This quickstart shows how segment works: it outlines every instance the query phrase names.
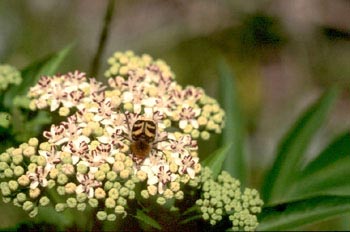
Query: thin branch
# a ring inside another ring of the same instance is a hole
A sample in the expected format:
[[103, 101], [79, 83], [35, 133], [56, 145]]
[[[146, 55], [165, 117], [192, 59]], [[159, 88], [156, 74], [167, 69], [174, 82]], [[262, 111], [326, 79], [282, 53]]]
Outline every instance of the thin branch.
[[114, 12], [115, 0], [109, 0], [104, 18], [104, 23], [102, 31], [100, 35], [98, 47], [92, 62], [91, 67], [90, 74], [95, 77], [98, 74], [102, 55], [104, 51], [109, 33], [110, 24], [113, 17]]

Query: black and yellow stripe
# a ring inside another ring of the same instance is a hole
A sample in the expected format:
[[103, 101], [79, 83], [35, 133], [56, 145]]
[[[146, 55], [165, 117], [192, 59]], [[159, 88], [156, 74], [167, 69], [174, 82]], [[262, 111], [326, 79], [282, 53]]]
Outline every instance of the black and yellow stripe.
[[144, 120], [138, 119], [134, 124], [132, 128], [131, 134], [134, 141], [143, 140], [149, 142], [149, 143], [154, 141], [156, 136], [156, 125], [154, 121], [148, 120]]

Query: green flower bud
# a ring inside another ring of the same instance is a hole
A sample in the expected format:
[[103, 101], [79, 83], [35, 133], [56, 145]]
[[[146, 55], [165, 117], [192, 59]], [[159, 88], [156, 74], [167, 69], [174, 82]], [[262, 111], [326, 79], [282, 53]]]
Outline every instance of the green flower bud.
[[26, 201], [24, 202], [22, 207], [24, 211], [30, 211], [34, 209], [34, 205], [33, 202], [29, 201]]
[[200, 135], [200, 134], [199, 130], [195, 129], [194, 128], [191, 132], [191, 137], [194, 139], [198, 139]]
[[12, 162], [16, 165], [18, 165], [22, 163], [23, 161], [23, 155], [21, 154], [16, 154], [18, 155], [13, 155], [12, 158]]
[[203, 213], [205, 213], [209, 210], [208, 209], [206, 206], [203, 206], [201, 207], [200, 208]]
[[8, 184], [10, 189], [12, 190], [10, 191], [14, 191], [17, 190], [18, 186], [18, 182], [14, 180], [10, 180]]
[[77, 193], [76, 199], [77, 197], [77, 201], [81, 203], [85, 201], [87, 198], [87, 194], [85, 193], [79, 193], [78, 195]]
[[98, 211], [96, 215], [98, 220], [102, 221], [106, 220], [107, 217], [107, 213], [104, 211]]
[[56, 182], [53, 180], [48, 180], [48, 183], [47, 188], [50, 189], [56, 186]]
[[127, 180], [124, 184], [124, 186], [131, 190], [133, 190], [135, 187], [135, 183], [131, 180]]
[[129, 194], [128, 199], [133, 200], [131, 199], [135, 199], [136, 195], [135, 191], [131, 191], [133, 190], [129, 191]]
[[163, 194], [166, 199], [168, 199], [173, 198], [174, 194], [170, 189], [166, 189]]
[[125, 187], [123, 187], [119, 190], [119, 194], [124, 197], [127, 197], [129, 194], [129, 189]]
[[60, 157], [63, 164], [71, 164], [72, 162], [71, 154], [67, 152], [61, 152]]
[[37, 138], [31, 138], [30, 140], [29, 138], [28, 144], [33, 147], [37, 147], [39, 142]]
[[56, 190], [58, 194], [62, 196], [65, 195], [66, 191], [65, 192], [65, 187], [63, 186], [57, 186]]
[[103, 163], [105, 164], [101, 164], [99, 168], [100, 170], [106, 173], [109, 171], [110, 171], [111, 168], [110, 167], [108, 163]]
[[119, 172], [125, 169], [124, 163], [121, 161], [116, 161], [113, 165], [113, 171], [118, 172]]
[[218, 201], [217, 200], [216, 198], [211, 198], [210, 201], [211, 206], [212, 205], [216, 205]]
[[108, 195], [109, 197], [113, 199], [117, 199], [119, 197], [119, 193], [118, 189], [114, 188], [113, 188], [109, 190]]
[[211, 218], [210, 223], [213, 227], [216, 223], [216, 221], [212, 219]]
[[36, 189], [31, 189], [29, 190], [29, 194], [30, 198], [34, 199], [38, 197], [39, 196], [41, 192], [39, 188], [34, 188]]
[[9, 196], [11, 193], [11, 191], [9, 187], [8, 186], [8, 185], [4, 186], [1, 186], [1, 192], [3, 196]]
[[37, 164], [37, 161], [39, 157], [40, 157], [42, 156], [35, 155], [31, 155], [30, 158], [30, 162], [34, 164], [34, 163]]
[[33, 217], [37, 216], [38, 212], [38, 207], [35, 207], [28, 215], [30, 216], [28, 217], [35, 218]]
[[60, 116], [68, 116], [70, 112], [69, 108], [65, 107], [60, 107], [58, 112]]
[[117, 189], [118, 191], [121, 187], [121, 184], [119, 182], [115, 182], [113, 187]]
[[157, 194], [157, 187], [153, 185], [149, 185], [147, 188], [148, 191], [150, 195], [155, 196], [153, 195]]
[[205, 131], [202, 131], [200, 135], [203, 140], [209, 140], [210, 136], [209, 132]]
[[71, 182], [65, 185], [65, 191], [67, 194], [71, 194], [75, 193], [76, 188], [76, 184]]
[[98, 187], [95, 191], [95, 197], [98, 199], [104, 199], [106, 197], [106, 193], [103, 189], [99, 187], [99, 189]]
[[166, 203], [166, 199], [163, 197], [158, 197], [156, 201], [158, 203], [156, 204], [163, 205]]
[[120, 172], [120, 176], [122, 179], [126, 179], [129, 178], [130, 172], [130, 170], [129, 169], [125, 169]]
[[74, 198], [71, 197], [67, 199], [66, 202], [68, 207], [71, 208], [75, 208], [77, 205], [77, 200]]
[[123, 206], [119, 205], [118, 204], [115, 208], [115, 213], [118, 214], [124, 214], [125, 212], [125, 210]]
[[178, 200], [182, 200], [184, 197], [184, 193], [181, 191], [179, 191], [175, 193], [175, 198]]
[[51, 150], [51, 144], [48, 143], [48, 142], [44, 142], [40, 144], [39, 147], [40, 150], [49, 151]]
[[75, 172], [74, 166], [71, 164], [63, 164], [61, 170], [62, 172], [68, 176], [73, 175]]
[[13, 149], [11, 153], [12, 153], [13, 156], [20, 154], [24, 154], [21, 152], [23, 151], [22, 148], [15, 148], [17, 149]]
[[105, 191], [106, 190], [107, 191], [111, 189], [112, 188], [113, 188], [114, 183], [110, 181], [106, 181], [106, 182], [103, 187]]
[[18, 178], [18, 182], [21, 186], [25, 186], [29, 185], [30, 181], [29, 178], [25, 175], [23, 175]]
[[80, 211], [85, 211], [86, 207], [86, 203], [78, 203], [77, 206], [77, 210]]
[[93, 208], [96, 208], [98, 205], [98, 200], [94, 198], [90, 198], [88, 201], [89, 205]]
[[140, 170], [138, 171], [137, 171], [136, 175], [139, 180], [142, 181], [146, 180], [147, 178], [147, 173], [141, 170]]
[[59, 170], [55, 168], [54, 168], [50, 170], [49, 175], [51, 179], [56, 179], [59, 173]]
[[81, 163], [80, 162], [77, 166], [77, 172], [81, 174], [86, 174], [88, 170], [88, 168], [85, 164]]
[[9, 154], [5, 152], [1, 154], [0, 157], [0, 161], [3, 162], [9, 163], [11, 160], [11, 158]]
[[6, 151], [9, 155], [10, 154], [11, 157], [13, 155], [13, 151], [16, 149], [13, 147], [9, 147], [11, 148], [6, 149]]
[[28, 166], [28, 171], [32, 173], [35, 173], [37, 166], [38, 165], [34, 163], [30, 163]]
[[45, 157], [41, 156], [40, 155], [37, 159], [37, 161], [36, 161], [39, 166], [45, 166], [46, 165], [46, 161]]
[[143, 190], [141, 191], [141, 195], [144, 199], [148, 199], [149, 197], [150, 196], [148, 191], [147, 190]]
[[103, 181], [104, 180], [106, 176], [104, 171], [100, 170], [96, 172], [95, 175], [94, 174], [96, 180]]
[[15, 176], [18, 176], [16, 177], [23, 175], [24, 174], [24, 170], [22, 166], [15, 166], [13, 170]]
[[24, 203], [22, 202], [26, 201], [27, 198], [25, 193], [19, 193], [16, 195], [16, 199], [17, 199], [19, 203]]
[[117, 201], [117, 204], [122, 206], [126, 206], [127, 204], [127, 200], [125, 198], [121, 197], [119, 197]]
[[3, 162], [0, 162], [0, 172], [5, 170], [9, 168], [9, 165], [5, 162], [1, 161]]
[[40, 206], [46, 206], [50, 203], [50, 199], [48, 197], [44, 196], [40, 198], [39, 202]]
[[204, 213], [203, 212], [202, 217], [204, 220], [209, 220], [210, 217], [208, 213]]
[[197, 205], [199, 206], [203, 205], [203, 200], [202, 199], [198, 199], [196, 202]]
[[107, 171], [106, 178], [110, 181], [115, 181], [117, 177], [117, 174], [113, 171], [109, 171], [108, 173]]
[[57, 179], [57, 183], [61, 185], [63, 185], [67, 183], [68, 179], [68, 177], [64, 174], [60, 173], [59, 175], [58, 173]]
[[105, 206], [108, 208], [114, 208], [116, 206], [116, 202], [115, 201], [113, 198], [106, 198], [105, 202]]
[[13, 176], [13, 170], [10, 168], [6, 168], [8, 169], [5, 169], [4, 173], [5, 177], [10, 178], [14, 177]]
[[115, 221], [116, 219], [116, 215], [114, 214], [108, 214], [107, 216], [107, 220], [110, 221]]
[[[21, 205], [17, 198], [14, 198], [13, 200], [13, 204], [14, 206], [22, 208], [22, 203]], [[11, 197], [11, 199], [12, 199], [12, 198]], [[9, 202], [8, 201], [8, 203], [9, 203]]]
[[11, 202], [12, 200], [12, 198], [10, 197], [2, 197], [3, 202], [6, 204]]
[[170, 185], [170, 189], [174, 192], [176, 192], [180, 190], [180, 183], [178, 182], [171, 182]]
[[58, 212], [63, 212], [67, 207], [68, 206], [64, 203], [57, 203], [55, 206], [55, 210]]

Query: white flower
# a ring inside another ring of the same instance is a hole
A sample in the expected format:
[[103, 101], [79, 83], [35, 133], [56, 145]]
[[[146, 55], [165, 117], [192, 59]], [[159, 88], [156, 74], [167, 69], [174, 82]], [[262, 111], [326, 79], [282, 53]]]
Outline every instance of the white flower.
[[89, 198], [92, 198], [94, 195], [94, 188], [101, 186], [101, 182], [98, 181], [94, 179], [94, 175], [91, 173], [86, 174], [82, 174], [78, 173], [77, 175], [77, 179], [80, 184], [77, 186], [76, 191], [77, 194], [82, 193], [87, 193]]
[[46, 178], [49, 172], [49, 171], [40, 166], [38, 167], [37, 167], [34, 173], [30, 172], [27, 172], [27, 175], [28, 177], [31, 181], [30, 188], [33, 189], [34, 189], [40, 185], [40, 186], [45, 187], [47, 186], [48, 182]]

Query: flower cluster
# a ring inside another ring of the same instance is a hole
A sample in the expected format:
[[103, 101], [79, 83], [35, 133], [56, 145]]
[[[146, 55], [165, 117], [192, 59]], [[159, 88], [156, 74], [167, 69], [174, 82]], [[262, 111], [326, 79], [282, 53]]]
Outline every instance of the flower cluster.
[[200, 207], [203, 219], [209, 221], [212, 226], [223, 219], [223, 217], [229, 215], [229, 219], [232, 223], [232, 230], [237, 231], [254, 231], [258, 224], [256, 214], [260, 213], [263, 202], [260, 198], [258, 192], [254, 189], [246, 188], [242, 194], [239, 181], [231, 177], [228, 173], [224, 171], [219, 174], [216, 181], [213, 179], [211, 170], [208, 168], [203, 168], [201, 176], [202, 187], [201, 188], [202, 192], [201, 199], [196, 200], [196, 204]]
[[[171, 125], [179, 128], [185, 133], [189, 134], [196, 139], [200, 137], [208, 140], [211, 132], [220, 133], [224, 122], [224, 112], [219, 106], [216, 100], [205, 95], [203, 89], [189, 86], [184, 89], [176, 83], [174, 75], [164, 61], [160, 60], [154, 60], [148, 55], [136, 56], [133, 52], [129, 51], [124, 53], [116, 52], [108, 61], [110, 68], [105, 72], [105, 76], [109, 78], [109, 83], [111, 87], [119, 89], [121, 91], [119, 96], [124, 104], [126, 104], [128, 110], [139, 113], [142, 107], [152, 107], [156, 108], [164, 115], [166, 119], [172, 121]], [[129, 76], [126, 81], [124, 76]]]
[[[51, 125], [50, 129], [44, 132], [45, 141], [40, 142], [35, 138], [17, 148], [10, 148], [0, 156], [0, 169], [1, 191], [5, 201], [21, 207], [32, 216], [36, 215], [39, 207], [51, 204], [59, 212], [69, 208], [74, 208], [82, 212], [87, 207], [98, 208], [97, 219], [113, 221], [120, 215], [125, 217], [129, 202], [136, 198], [138, 201], [154, 199], [160, 206], [175, 199], [180, 200], [184, 197], [184, 185], [196, 186], [199, 182], [198, 175], [201, 169], [197, 152], [197, 138], [208, 139], [211, 132], [219, 133], [223, 126], [224, 113], [215, 100], [205, 95], [202, 89], [191, 87], [183, 88], [176, 83], [171, 71], [164, 62], [156, 61], [145, 55], [140, 58], [129, 52], [124, 54], [115, 55], [110, 63], [119, 62], [125, 66], [119, 66], [118, 71], [109, 72], [110, 76], [107, 87], [93, 78], [87, 78], [85, 74], [79, 71], [61, 75], [43, 76], [27, 95], [32, 99], [30, 105], [31, 110], [49, 108], [52, 112], [57, 111], [60, 116], [67, 117], [63, 122]], [[157, 126], [154, 130], [148, 131], [148, 121]], [[135, 122], [141, 122], [142, 129], [134, 129]], [[152, 141], [146, 140], [147, 136], [155, 137]]]
[[12, 84], [18, 85], [20, 84], [22, 80], [20, 72], [15, 68], [9, 65], [3, 64], [4, 65], [0, 65], [0, 90], [6, 90], [9, 85]]

